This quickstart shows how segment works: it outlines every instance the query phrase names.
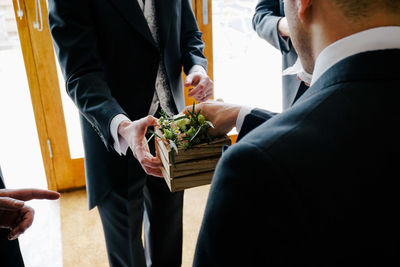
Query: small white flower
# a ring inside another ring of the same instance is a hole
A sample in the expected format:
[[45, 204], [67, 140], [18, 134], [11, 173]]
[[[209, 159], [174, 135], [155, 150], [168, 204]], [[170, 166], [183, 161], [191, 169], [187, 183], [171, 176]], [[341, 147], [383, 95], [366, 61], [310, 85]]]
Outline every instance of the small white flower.
[[163, 126], [168, 126], [169, 125], [169, 121], [168, 120], [164, 120], [162, 123]]

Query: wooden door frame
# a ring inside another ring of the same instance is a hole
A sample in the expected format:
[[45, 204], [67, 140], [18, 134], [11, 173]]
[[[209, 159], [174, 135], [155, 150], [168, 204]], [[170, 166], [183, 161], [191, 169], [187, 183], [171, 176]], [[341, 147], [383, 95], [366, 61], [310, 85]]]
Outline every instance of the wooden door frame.
[[[213, 54], [212, 31], [212, 0], [192, 0], [192, 8], [194, 13], [200, 30], [203, 34], [202, 39], [205, 44], [204, 54], [208, 61], [208, 65], [207, 72], [212, 81], [214, 76], [213, 67]], [[190, 105], [194, 102], [196, 102], [194, 98], [188, 98], [188, 94], [190, 87], [184, 87], [185, 103], [186, 105]], [[208, 17], [207, 24], [204, 24], [203, 15], [203, 2], [207, 1]], [[183, 79], [185, 79], [185, 75], [183, 73]]]
[[[47, 4], [45, 0], [40, 0], [43, 27], [41, 32], [32, 25], [36, 18], [35, 1], [25, 0], [19, 0], [19, 6], [17, 0], [13, 0], [13, 3], [17, 25], [30, 93], [36, 124], [45, 171], [47, 181], [49, 189], [60, 191], [85, 186], [84, 174], [83, 159], [71, 159], [59, 84], [53, 45], [49, 30], [47, 10]], [[23, 13], [21, 19], [18, 15], [18, 6]]]

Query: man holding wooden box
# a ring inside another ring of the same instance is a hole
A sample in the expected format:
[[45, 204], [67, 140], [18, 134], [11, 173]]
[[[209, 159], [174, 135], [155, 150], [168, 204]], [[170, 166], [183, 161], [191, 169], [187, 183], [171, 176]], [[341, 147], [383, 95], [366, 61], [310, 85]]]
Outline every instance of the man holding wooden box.
[[[189, 0], [95, 0], [49, 0], [49, 22], [57, 53], [66, 82], [66, 89], [80, 111], [85, 152], [85, 166], [89, 208], [97, 205], [103, 225], [110, 266], [181, 266], [183, 192], [171, 193], [163, 179], [153, 176], [161, 176], [160, 161], [151, 154], [145, 136], [147, 127], [155, 124], [157, 112], [162, 107], [170, 116], [184, 107], [184, 95], [182, 79], [182, 67], [187, 75], [186, 85], [196, 86], [189, 94], [201, 102], [213, 96], [213, 85], [206, 73], [207, 63], [203, 53], [204, 45]], [[145, 243], [144, 249], [141, 238], [143, 220]]]

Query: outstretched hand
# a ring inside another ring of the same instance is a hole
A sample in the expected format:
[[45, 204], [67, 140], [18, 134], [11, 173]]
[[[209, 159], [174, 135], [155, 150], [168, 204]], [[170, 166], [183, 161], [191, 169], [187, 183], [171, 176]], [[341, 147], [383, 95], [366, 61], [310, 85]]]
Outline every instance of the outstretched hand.
[[157, 119], [150, 115], [144, 118], [134, 121], [124, 121], [119, 125], [118, 132], [127, 142], [134, 156], [139, 162], [146, 173], [153, 176], [159, 177], [163, 177], [161, 170], [162, 164], [159, 159], [151, 154], [149, 148], [148, 143], [145, 136], [147, 131], [148, 127], [157, 125]]
[[[198, 112], [200, 109], [202, 114], [207, 118], [207, 120], [211, 121], [215, 128], [209, 128], [209, 134], [215, 136], [219, 136], [224, 135], [231, 131], [236, 125], [236, 121], [241, 108], [241, 106], [239, 105], [227, 103], [220, 101], [208, 100], [208, 101], [201, 103], [195, 105], [195, 112]], [[187, 106], [182, 112], [187, 115], [188, 115], [187, 109], [191, 111], [193, 106]]]
[[6, 228], [11, 230], [11, 231], [8, 237], [9, 240], [13, 240], [17, 238], [27, 230], [31, 225], [33, 221], [34, 217], [34, 210], [29, 206], [25, 205], [25, 201], [36, 199], [43, 199], [54, 200], [59, 198], [60, 194], [56, 192], [48, 190], [36, 189], [0, 189], [0, 228]]

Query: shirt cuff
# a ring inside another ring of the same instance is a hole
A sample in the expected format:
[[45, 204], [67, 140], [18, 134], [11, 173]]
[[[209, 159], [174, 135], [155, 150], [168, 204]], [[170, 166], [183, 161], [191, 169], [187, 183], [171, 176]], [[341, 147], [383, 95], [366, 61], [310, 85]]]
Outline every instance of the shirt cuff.
[[118, 128], [121, 122], [126, 120], [131, 121], [128, 117], [123, 114], [117, 114], [112, 120], [110, 124], [110, 130], [112, 137], [114, 141], [114, 145], [113, 146], [115, 151], [120, 155], [126, 155], [127, 149], [128, 151], [129, 146], [127, 142], [123, 137], [118, 134]]
[[207, 75], [207, 73], [205, 69], [200, 65], [195, 65], [190, 69], [189, 74], [190, 74], [194, 72], [201, 72], [206, 75]]
[[253, 108], [245, 106], [243, 106], [240, 111], [237, 118], [236, 123], [236, 128], [237, 132], [240, 132], [241, 129], [245, 118], [251, 112]]
[[300, 58], [297, 58], [297, 59], [294, 65], [287, 68], [288, 69], [283, 70], [282, 74], [283, 76], [288, 75], [297, 75], [297, 77], [305, 83], [307, 84], [311, 84], [312, 78], [312, 74], [307, 73], [304, 69], [301, 62]]

